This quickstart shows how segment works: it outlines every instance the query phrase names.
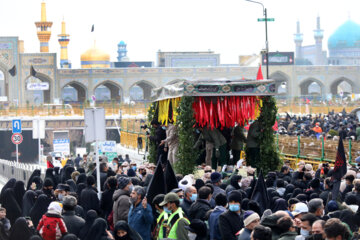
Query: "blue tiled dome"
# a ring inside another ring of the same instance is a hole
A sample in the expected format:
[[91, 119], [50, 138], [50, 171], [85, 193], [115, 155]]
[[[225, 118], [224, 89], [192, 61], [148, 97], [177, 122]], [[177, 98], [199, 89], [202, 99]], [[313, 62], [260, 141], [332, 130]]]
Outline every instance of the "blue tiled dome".
[[118, 45], [125, 45], [125, 42], [122, 40], [121, 40]]
[[360, 47], [360, 25], [350, 20], [348, 20], [342, 25], [329, 37], [328, 42], [328, 47], [329, 49], [342, 48], [347, 48]]

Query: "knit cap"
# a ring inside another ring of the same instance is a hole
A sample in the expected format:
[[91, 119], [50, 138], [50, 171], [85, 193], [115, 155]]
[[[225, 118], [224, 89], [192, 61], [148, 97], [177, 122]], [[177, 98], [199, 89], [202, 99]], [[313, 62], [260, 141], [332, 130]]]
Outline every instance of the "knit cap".
[[242, 201], [242, 197], [241, 193], [235, 190], [231, 191], [228, 195], [228, 202], [234, 201], [237, 202], [241, 203]]
[[243, 223], [244, 221], [244, 226], [248, 226], [250, 224], [254, 221], [256, 220], [260, 220], [260, 216], [256, 213], [253, 211], [252, 211], [248, 210], [250, 211], [245, 211], [243, 218], [244, 218]]
[[118, 188], [121, 189], [125, 188], [129, 183], [130, 181], [131, 180], [127, 177], [119, 177], [118, 180]]

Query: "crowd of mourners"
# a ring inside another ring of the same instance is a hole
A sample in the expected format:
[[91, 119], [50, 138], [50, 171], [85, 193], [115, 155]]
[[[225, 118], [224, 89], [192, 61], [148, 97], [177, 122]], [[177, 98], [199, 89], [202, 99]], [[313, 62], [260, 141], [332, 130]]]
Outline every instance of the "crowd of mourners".
[[[334, 170], [327, 164], [322, 164], [315, 170], [312, 165], [299, 162], [295, 169], [291, 169], [290, 162], [286, 162], [279, 172], [269, 172], [264, 178], [264, 192], [268, 201], [264, 202], [255, 197], [259, 180], [254, 168], [230, 166], [217, 172], [207, 165], [200, 166], [195, 175], [174, 175], [173, 182], [165, 184], [174, 187], [149, 199], [148, 190], [157, 171], [155, 164], [138, 165], [128, 159], [120, 161], [116, 157], [111, 163], [102, 159], [99, 164], [101, 187], [100, 193], [96, 187], [96, 164], [85, 155], [74, 162], [70, 161], [62, 168], [48, 168], [43, 176], [39, 170], [35, 170], [27, 182], [11, 178], [2, 189], [0, 196], [0, 240], [33, 240], [37, 239], [50, 240], [69, 239], [94, 240], [120, 239], [147, 240], [153, 239], [216, 240], [271, 240], [330, 239], [342, 240], [357, 239], [360, 223], [360, 172], [357, 168], [349, 166], [340, 188], [337, 198], [333, 198], [331, 175]], [[166, 167], [158, 164], [159, 168]]]
[[348, 139], [356, 140], [360, 140], [360, 125], [357, 116], [353, 113], [348, 113], [344, 110], [339, 113], [329, 112], [328, 114], [302, 115], [293, 115], [287, 114], [279, 120], [278, 125], [278, 133], [282, 135], [286, 135], [311, 137], [318, 138], [322, 136], [328, 139], [332, 139], [337, 140], [341, 137], [343, 140]]

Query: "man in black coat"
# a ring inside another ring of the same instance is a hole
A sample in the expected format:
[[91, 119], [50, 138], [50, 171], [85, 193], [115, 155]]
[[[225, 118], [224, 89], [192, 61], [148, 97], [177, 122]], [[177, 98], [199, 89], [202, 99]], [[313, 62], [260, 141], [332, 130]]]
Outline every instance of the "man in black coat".
[[[180, 205], [180, 206], [184, 212], [187, 217], [189, 216], [189, 211], [191, 206], [197, 199], [197, 191], [195, 187], [194, 186], [190, 186], [185, 189], [184, 198], [183, 202]], [[184, 181], [186, 181], [185, 179]]]
[[[101, 162], [100, 165], [100, 181], [101, 191], [105, 190], [104, 189], [104, 185], [106, 180], [108, 176], [108, 173], [109, 167], [107, 162]], [[93, 173], [94, 178], [97, 179], [97, 172], [96, 169]]]
[[167, 159], [167, 147], [166, 149], [164, 144], [160, 146], [161, 141], [166, 139], [166, 130], [162, 128], [160, 124], [157, 120], [153, 120], [151, 123], [152, 127], [155, 128], [155, 136], [149, 136], [150, 141], [155, 142], [156, 146], [157, 156], [157, 162], [159, 159], [161, 160], [163, 164], [165, 164]]
[[242, 200], [242, 197], [241, 193], [236, 190], [235, 190], [231, 192], [230, 193], [228, 197], [229, 208], [230, 209], [220, 215], [219, 220], [219, 228], [221, 233], [222, 239], [231, 240], [237, 240], [237, 238], [236, 233], [237, 233], [244, 227], [243, 222], [243, 218], [240, 205]]
[[75, 215], [75, 206], [77, 205], [77, 201], [75, 197], [71, 196], [66, 196], [64, 197], [63, 206], [63, 212], [62, 216], [65, 223], [68, 233], [76, 234], [74, 235], [78, 236], [81, 229], [85, 224], [85, 220], [82, 218]]
[[92, 175], [87, 177], [87, 187], [81, 192], [80, 201], [81, 205], [86, 213], [90, 209], [97, 211], [98, 215], [100, 212], [100, 207], [99, 200], [98, 198], [96, 189], [94, 188], [95, 184], [95, 179]]
[[354, 182], [354, 191], [350, 192], [347, 193], [345, 197], [346, 199], [346, 196], [351, 195], [355, 195], [357, 199], [357, 202], [360, 203], [360, 179], [355, 179]]
[[199, 189], [198, 196], [198, 198], [195, 203], [192, 204], [188, 212], [188, 216], [190, 221], [194, 219], [200, 219], [204, 221], [207, 220], [206, 217], [206, 213], [211, 209], [210, 204], [209, 202], [212, 197], [211, 194], [211, 190], [208, 186], [204, 186]]
[[117, 187], [117, 181], [116, 177], [112, 176], [107, 179], [106, 185], [106, 189], [102, 194], [101, 200], [100, 202], [100, 206], [102, 213], [102, 217], [104, 217], [106, 219], [111, 212], [113, 207], [113, 195]]

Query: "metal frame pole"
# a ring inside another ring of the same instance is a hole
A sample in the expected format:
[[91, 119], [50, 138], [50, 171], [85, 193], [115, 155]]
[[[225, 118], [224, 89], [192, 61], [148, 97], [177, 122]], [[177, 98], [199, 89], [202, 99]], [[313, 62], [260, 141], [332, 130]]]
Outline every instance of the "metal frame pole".
[[17, 163], [19, 163], [18, 154], [18, 144], [16, 144], [16, 159]]
[[93, 115], [94, 129], [94, 133], [96, 145], [95, 153], [96, 159], [96, 167], [97, 183], [98, 195], [99, 201], [101, 198], [101, 189], [100, 174], [100, 170], [99, 155], [98, 138], [96, 132], [96, 123], [95, 112], [96, 108], [93, 108]]
[[39, 165], [41, 165], [41, 145], [40, 130], [40, 118], [38, 118], [38, 145], [39, 157], [38, 162], [39, 160]]
[[263, 5], [264, 10], [265, 22], [265, 29], [266, 45], [266, 78], [269, 79], [269, 61], [268, 57], [269, 53], [268, 38], [267, 21], [267, 10]]
[[268, 21], [267, 16], [267, 10], [261, 2], [259, 2], [251, 0], [246, 0], [246, 1], [258, 4], [262, 6], [263, 10], [263, 14], [265, 18], [265, 39], [266, 55], [265, 54], [266, 62], [266, 78], [269, 79], [269, 66], [268, 55], [269, 51], [268, 40], [267, 21]]

